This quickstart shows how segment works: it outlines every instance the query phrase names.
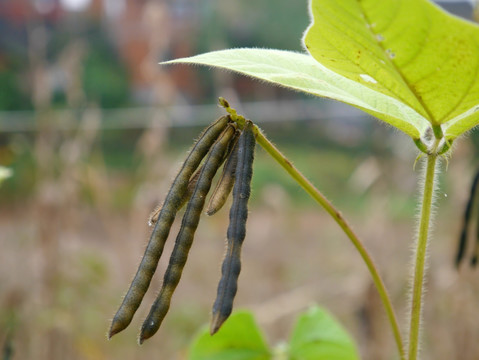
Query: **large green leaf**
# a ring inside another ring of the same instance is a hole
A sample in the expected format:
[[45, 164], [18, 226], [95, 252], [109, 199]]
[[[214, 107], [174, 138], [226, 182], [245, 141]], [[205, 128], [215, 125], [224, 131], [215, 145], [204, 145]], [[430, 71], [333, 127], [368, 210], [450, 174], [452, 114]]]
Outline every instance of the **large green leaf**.
[[429, 124], [426, 118], [402, 102], [393, 97], [370, 88], [358, 82], [353, 81], [328, 69], [316, 61], [309, 55], [287, 51], [263, 49], [232, 49], [207, 53], [187, 58], [173, 60], [165, 64], [184, 63], [209, 65], [234, 71], [279, 85], [312, 94], [341, 101], [355, 106], [401, 130], [414, 139], [418, 139], [425, 131]]
[[448, 14], [427, 0], [311, 0], [311, 7], [313, 21], [304, 38], [305, 46], [316, 60], [332, 70], [366, 86], [405, 103], [429, 120], [433, 125], [446, 124], [444, 128], [448, 138], [456, 137], [479, 123], [479, 38], [479, 26]]
[[202, 330], [191, 347], [188, 359], [191, 360], [267, 360], [271, 359], [271, 353], [251, 313], [245, 311], [243, 312], [236, 312], [232, 314], [215, 335], [211, 336], [207, 327]]
[[292, 334], [290, 342], [289, 360], [358, 360], [359, 358], [355, 344], [348, 334], [337, 321], [326, 311], [314, 305], [307, 313], [300, 316]]

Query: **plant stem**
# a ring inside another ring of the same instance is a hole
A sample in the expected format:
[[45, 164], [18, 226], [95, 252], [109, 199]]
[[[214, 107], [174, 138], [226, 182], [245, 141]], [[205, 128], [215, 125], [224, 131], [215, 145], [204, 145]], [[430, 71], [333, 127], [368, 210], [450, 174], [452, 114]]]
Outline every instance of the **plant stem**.
[[372, 277], [385, 309], [391, 326], [401, 360], [405, 360], [405, 356], [403, 344], [396, 316], [390, 299], [384, 283], [378, 272], [377, 268], [368, 251], [342, 215], [316, 187], [270, 142], [264, 135], [259, 128], [255, 126], [255, 130], [257, 143], [275, 159], [290, 175], [307, 193], [329, 213], [345, 233], [359, 252], [365, 263]]
[[[381, 299], [390, 323], [401, 360], [405, 360], [405, 353], [403, 343], [396, 316], [390, 299], [384, 283], [371, 256], [363, 244], [342, 215], [320, 191], [268, 140], [258, 127], [255, 124], [253, 129], [255, 134], [257, 143], [276, 160], [305, 191], [319, 204], [328, 212], [348, 237], [356, 248], [363, 259], [371, 275]], [[245, 118], [237, 113], [235, 109], [231, 108], [229, 104], [225, 99], [220, 97], [219, 102], [230, 115], [233, 120], [242, 128], [245, 123]]]
[[421, 209], [419, 229], [416, 247], [416, 254], [412, 292], [411, 315], [410, 324], [408, 360], [417, 360], [418, 349], [420, 330], [422, 303], [427, 247], [432, 205], [434, 187], [435, 173], [435, 168], [437, 160], [437, 154], [432, 154], [427, 156], [427, 163], [425, 176], [423, 197]]

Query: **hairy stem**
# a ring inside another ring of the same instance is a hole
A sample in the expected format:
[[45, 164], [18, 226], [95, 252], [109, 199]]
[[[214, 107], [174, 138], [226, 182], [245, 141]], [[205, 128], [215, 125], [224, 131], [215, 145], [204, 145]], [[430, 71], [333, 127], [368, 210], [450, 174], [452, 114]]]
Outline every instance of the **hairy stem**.
[[424, 187], [420, 218], [419, 228], [416, 247], [414, 274], [412, 292], [411, 312], [409, 338], [408, 360], [416, 360], [418, 355], [422, 304], [422, 299], [424, 282], [426, 258], [428, 237], [430, 226], [431, 211], [433, 198], [435, 174], [435, 170], [437, 159], [437, 154], [428, 155], [424, 183]]
[[342, 215], [318, 189], [271, 143], [258, 128], [257, 131], [257, 143], [264, 148], [291, 176], [307, 193], [329, 213], [352, 242], [363, 259], [371, 275], [387, 314], [393, 333], [401, 360], [405, 359], [404, 349], [396, 315], [384, 283], [372, 258], [362, 242]]
[[[359, 253], [368, 268], [381, 299], [389, 320], [401, 360], [405, 360], [405, 355], [403, 343], [396, 316], [388, 293], [386, 289], [385, 285], [371, 256], [359, 238], [342, 215], [320, 191], [268, 140], [259, 128], [255, 125], [253, 130], [255, 134], [257, 143], [276, 160], [305, 191], [320, 205], [328, 212], [348, 237]], [[245, 122], [245, 118], [237, 114], [235, 110], [231, 108], [225, 99], [221, 98], [219, 100], [221, 106], [223, 106], [230, 115], [233, 121], [237, 122], [240, 127], [244, 126]]]

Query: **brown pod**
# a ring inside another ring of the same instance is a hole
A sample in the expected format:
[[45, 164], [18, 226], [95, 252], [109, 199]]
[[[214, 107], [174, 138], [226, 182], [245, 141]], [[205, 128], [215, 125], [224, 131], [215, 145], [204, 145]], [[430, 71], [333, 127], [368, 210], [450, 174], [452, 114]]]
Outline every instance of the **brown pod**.
[[223, 168], [222, 174], [215, 187], [211, 196], [205, 213], [209, 216], [212, 216], [222, 208], [226, 202], [227, 199], [233, 188], [235, 180], [235, 176], [236, 168], [238, 157], [238, 139], [236, 138], [229, 155]]
[[206, 128], [189, 153], [174, 181], [167, 195], [161, 210], [142, 259], [136, 274], [119, 308], [112, 321], [108, 334], [108, 338], [123, 330], [129, 325], [147, 290], [156, 269], [173, 222], [187, 190], [188, 184], [193, 174], [200, 164], [204, 157], [228, 124], [230, 117], [224, 116]]
[[[177, 209], [180, 210], [189, 200], [193, 192], [199, 177], [199, 175], [202, 169], [201, 165], [195, 172], [190, 179], [188, 185], [187, 190], [184, 196], [181, 201], [180, 207]], [[156, 207], [150, 215], [148, 219], [148, 225], [151, 226], [155, 225], [158, 219], [160, 213], [163, 206], [163, 202]]]
[[233, 191], [233, 201], [229, 215], [230, 221], [227, 233], [227, 250], [222, 266], [222, 276], [218, 285], [217, 296], [213, 307], [210, 334], [216, 333], [224, 322], [232, 312], [233, 303], [237, 288], [238, 279], [241, 268], [241, 249], [246, 233], [246, 223], [248, 215], [248, 201], [250, 196], [253, 167], [255, 143], [255, 138], [252, 121], [247, 121], [238, 142], [238, 157], [235, 175], [235, 181]]
[[169, 308], [172, 296], [175, 289], [178, 284], [191, 247], [196, 229], [198, 225], [200, 216], [203, 210], [206, 196], [210, 189], [212, 180], [216, 173], [222, 162], [229, 143], [235, 132], [234, 126], [230, 125], [223, 133], [214, 145], [210, 151], [199, 176], [198, 181], [190, 200], [188, 203], [169, 263], [168, 267], [165, 273], [162, 287], [149, 313], [142, 326], [139, 337], [139, 343], [141, 343], [155, 334], [159, 328]]

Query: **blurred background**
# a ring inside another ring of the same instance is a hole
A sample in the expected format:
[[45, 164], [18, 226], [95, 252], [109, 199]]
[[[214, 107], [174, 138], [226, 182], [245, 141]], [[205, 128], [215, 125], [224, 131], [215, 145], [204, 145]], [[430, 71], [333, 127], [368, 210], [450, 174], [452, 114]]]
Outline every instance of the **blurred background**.
[[[189, 341], [208, 320], [220, 275], [228, 217], [227, 207], [212, 218], [204, 216], [168, 315], [157, 335], [140, 347], [136, 343], [137, 331], [159, 288], [174, 239], [170, 239], [150, 289], [130, 327], [107, 342], [105, 333], [138, 264], [149, 236], [148, 214], [161, 202], [184, 156], [201, 129], [223, 113], [216, 103], [220, 95], [263, 128], [270, 139], [324, 192], [349, 220], [376, 260], [405, 329], [407, 316], [408, 269], [415, 226], [418, 169], [412, 170], [417, 153], [410, 139], [354, 109], [340, 103], [308, 97], [228, 73], [195, 67], [157, 65], [162, 61], [230, 47], [265, 47], [302, 51], [299, 40], [308, 23], [307, 1], [258, 0], [254, 2], [227, 0], [1, 0], [0, 5], [0, 164], [7, 177], [0, 186], [0, 346], [2, 359], [186, 359]], [[248, 231], [243, 252], [243, 266], [235, 307], [253, 310], [271, 346], [287, 340], [297, 314], [315, 302], [331, 310], [354, 336], [364, 359], [395, 359], [394, 343], [379, 299], [363, 263], [337, 225], [261, 149], [257, 149]], [[473, 133], [458, 143], [448, 167], [444, 164], [438, 193], [435, 238], [431, 246], [424, 328], [423, 359], [479, 359], [479, 275], [466, 265], [456, 271], [453, 261], [470, 183], [478, 165], [479, 136]], [[474, 16], [471, 2], [441, 2], [440, 6], [472, 20]]]

